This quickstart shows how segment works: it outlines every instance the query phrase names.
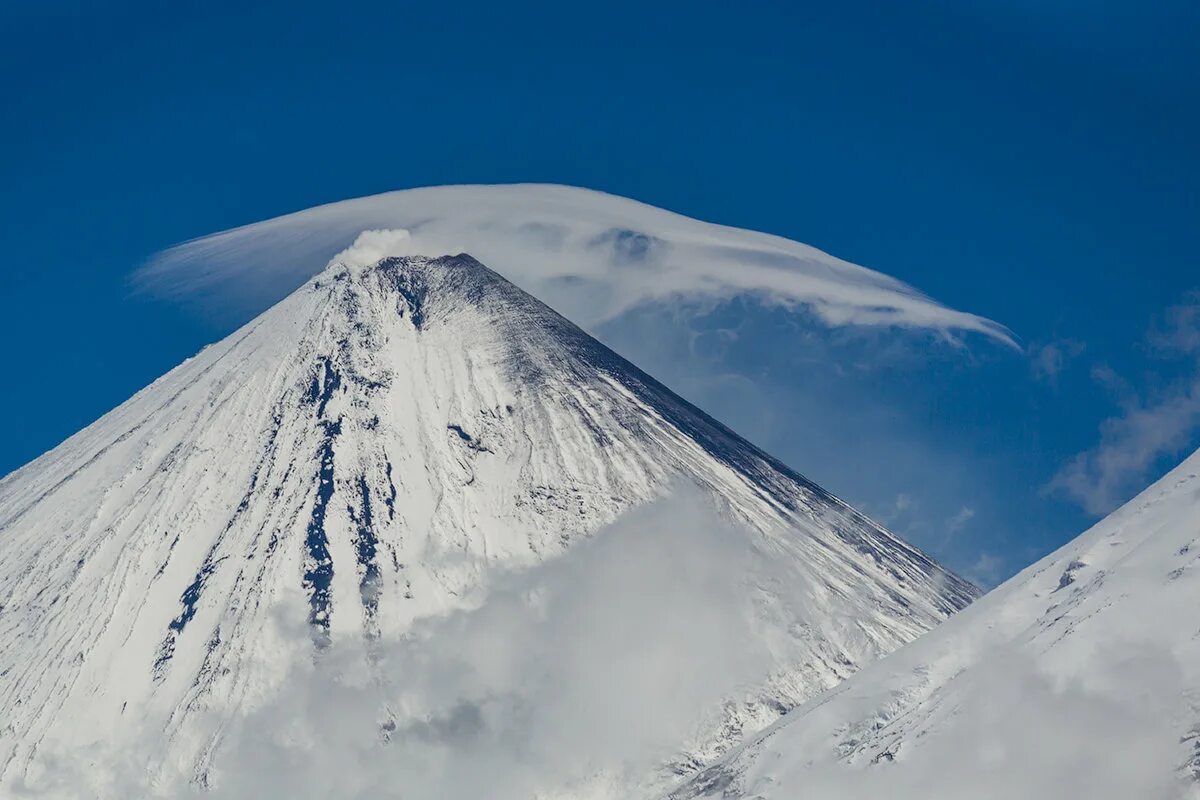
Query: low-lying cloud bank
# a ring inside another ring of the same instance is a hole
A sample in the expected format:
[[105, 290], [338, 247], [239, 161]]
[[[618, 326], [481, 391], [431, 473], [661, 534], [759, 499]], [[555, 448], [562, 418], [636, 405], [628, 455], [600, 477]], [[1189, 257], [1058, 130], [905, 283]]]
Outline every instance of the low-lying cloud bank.
[[561, 558], [529, 571], [498, 576], [480, 607], [426, 623], [404, 641], [381, 643], [374, 653], [349, 645], [316, 663], [298, 662], [283, 694], [246, 718], [225, 750], [226, 761], [214, 777], [220, 798], [279, 796], [301, 798], [402, 796], [414, 800], [523, 799], [571, 789], [586, 794], [645, 774], [671, 755], [708, 709], [734, 687], [763, 673], [767, 655], [747, 624], [753, 616], [744, 582], [749, 556], [742, 537], [681, 500], [634, 513]]
[[411, 253], [430, 255], [467, 252], [587, 328], [641, 304], [682, 299], [717, 301], [748, 294], [770, 304], [811, 307], [826, 325], [898, 326], [942, 333], [976, 332], [1011, 345], [1011, 336], [1002, 326], [975, 315], [947, 308], [898, 280], [781, 237], [702, 222], [634, 201], [590, 190], [556, 185], [523, 184], [433, 187], [398, 191], [325, 205], [186, 242], [157, 255], [134, 275], [139, 287], [171, 296], [207, 296], [252, 312], [280, 299], [322, 268], [367, 230], [406, 230]]
[[692, 490], [626, 515], [560, 557], [529, 569], [495, 574], [467, 610], [426, 620], [402, 639], [336, 642], [316, 658], [302, 617], [303, 599], [281, 604], [272, 638], [278, 640], [279, 691], [231, 721], [211, 719], [196, 735], [222, 734], [201, 788], [192, 770], [164, 765], [157, 735], [110, 753], [63, 753], [45, 763], [49, 770], [17, 797], [196, 797], [231, 800], [268, 797], [433, 800], [527, 800], [534, 797], [595, 798], [619, 796], [658, 771], [732, 692], [763, 679], [773, 661], [754, 619], [755, 581], [771, 568], [748, 533], [732, 529]]

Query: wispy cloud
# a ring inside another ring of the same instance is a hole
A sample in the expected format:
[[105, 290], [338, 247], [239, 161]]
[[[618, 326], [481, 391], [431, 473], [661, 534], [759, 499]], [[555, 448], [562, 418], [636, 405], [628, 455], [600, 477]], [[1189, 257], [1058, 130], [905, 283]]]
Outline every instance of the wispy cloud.
[[998, 556], [988, 552], [981, 552], [969, 569], [965, 570], [965, 576], [974, 583], [983, 587], [993, 586], [1001, 575], [1005, 561]]
[[1122, 412], [1105, 420], [1100, 426], [1100, 442], [1093, 448], [1077, 455], [1062, 467], [1047, 486], [1049, 491], [1069, 497], [1090, 513], [1100, 515], [1109, 512], [1146, 483], [1150, 472], [1163, 457], [1183, 452], [1200, 423], [1200, 294], [1192, 293], [1184, 302], [1170, 308], [1146, 337], [1151, 351], [1157, 355], [1186, 362], [1185, 375], [1157, 392], [1140, 391], [1110, 367], [1101, 365], [1092, 369], [1093, 379], [1114, 395]]
[[1034, 378], [1056, 386], [1060, 375], [1071, 361], [1082, 355], [1086, 348], [1084, 342], [1067, 338], [1054, 340], [1047, 343], [1033, 346], [1030, 351], [1030, 365]]
[[1200, 289], [1189, 293], [1184, 301], [1168, 309], [1162, 320], [1153, 327], [1149, 336], [1149, 343], [1157, 349], [1168, 354], [1200, 355]]
[[893, 326], [934, 331], [947, 335], [970, 331], [1013, 345], [1009, 331], [987, 319], [947, 307], [898, 280], [782, 237], [702, 222], [624, 198], [584, 189], [553, 185], [441, 186], [400, 191], [335, 203], [199, 238], [160, 253], [134, 275], [137, 286], [170, 296], [207, 297], [249, 313], [279, 299], [322, 268], [366, 230], [407, 231], [410, 252], [434, 255], [466, 251], [588, 328], [641, 304], [682, 300], [720, 301], [743, 295], [784, 307], [805, 306], [828, 326]]
[[951, 536], [963, 530], [970, 521], [975, 517], [976, 513], [974, 509], [964, 506], [947, 522], [946, 529]]

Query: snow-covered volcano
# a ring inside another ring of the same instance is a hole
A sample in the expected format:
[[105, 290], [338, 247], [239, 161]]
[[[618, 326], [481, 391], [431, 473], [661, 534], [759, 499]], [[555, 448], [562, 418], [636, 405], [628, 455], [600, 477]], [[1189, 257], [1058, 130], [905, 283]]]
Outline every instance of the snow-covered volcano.
[[127, 743], [156, 742], [141, 764], [147, 774], [169, 761], [200, 785], [212, 781], [225, 725], [276, 688], [271, 621], [279, 613], [304, 620], [313, 655], [343, 642], [395, 640], [421, 621], [460, 607], [493, 571], [550, 562], [630, 511], [689, 483], [743, 533], [775, 577], [752, 575], [757, 622], [779, 659], [751, 686], [731, 686], [710, 730], [679, 745], [676, 773], [698, 768], [797, 704], [914, 638], [972, 601], [975, 589], [686, 402], [547, 307], [467, 255], [338, 262], [234, 334], [203, 351], [58, 447], [0, 482], [0, 785], [39, 785], [67, 758], [84, 772]]
[[1094, 800], [1200, 797], [1200, 541], [1200, 456], [1199, 452], [1086, 533], [1009, 580], [960, 615], [799, 708], [670, 795], [675, 800], [709, 797], [780, 800], [809, 796], [833, 799], [885, 796], [899, 800], [934, 797], [994, 799], [1079, 797]]

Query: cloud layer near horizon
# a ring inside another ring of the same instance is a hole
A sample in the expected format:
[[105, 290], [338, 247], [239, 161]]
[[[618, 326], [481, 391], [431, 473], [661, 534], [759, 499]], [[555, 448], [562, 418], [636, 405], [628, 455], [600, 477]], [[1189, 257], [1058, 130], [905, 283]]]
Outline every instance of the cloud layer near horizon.
[[495, 570], [462, 609], [422, 619], [407, 634], [371, 640], [340, 639], [315, 657], [301, 595], [282, 594], [267, 632], [272, 647], [260, 656], [276, 682], [227, 719], [223, 713], [201, 714], [184, 735], [219, 741], [210, 772], [201, 782], [189, 762], [168, 758], [161, 733], [149, 728], [135, 741], [100, 740], [92, 749], [47, 742], [29, 779], [11, 787], [15, 797], [45, 800], [85, 797], [241, 800], [260, 797], [368, 799], [401, 795], [406, 800], [526, 800], [533, 797], [585, 800], [628, 796], [648, 779], [672, 780], [662, 765], [679, 754], [679, 747], [713, 728], [726, 698], [762, 681], [778, 659], [756, 619], [757, 580], [786, 582], [749, 533], [726, 520], [686, 483], [670, 496], [628, 513], [562, 555], [525, 569]]
[[810, 307], [825, 325], [896, 326], [943, 333], [974, 332], [1011, 344], [1007, 329], [979, 316], [950, 309], [900, 281], [785, 238], [702, 222], [628, 199], [584, 189], [553, 185], [446, 186], [404, 190], [329, 204], [199, 238], [157, 254], [133, 276], [136, 284], [147, 291], [174, 297], [207, 297], [246, 306], [239, 310], [252, 313], [277, 300], [323, 268], [365, 231], [387, 229], [407, 231], [409, 252], [430, 255], [467, 252], [587, 328], [641, 304], [681, 299], [718, 302], [738, 296], [753, 296], [768, 304]]

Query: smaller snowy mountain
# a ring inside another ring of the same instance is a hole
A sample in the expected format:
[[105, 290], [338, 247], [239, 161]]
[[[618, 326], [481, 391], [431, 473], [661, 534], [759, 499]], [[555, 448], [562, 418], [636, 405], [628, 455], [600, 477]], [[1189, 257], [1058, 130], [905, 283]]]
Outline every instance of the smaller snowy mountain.
[[1020, 573], [955, 618], [796, 710], [670, 795], [675, 800], [709, 797], [784, 800], [801, 797], [850, 798], [881, 796], [902, 800], [918, 797], [1144, 799], [1196, 796], [1200, 765], [1200, 545], [1200, 452], [1077, 539]]

